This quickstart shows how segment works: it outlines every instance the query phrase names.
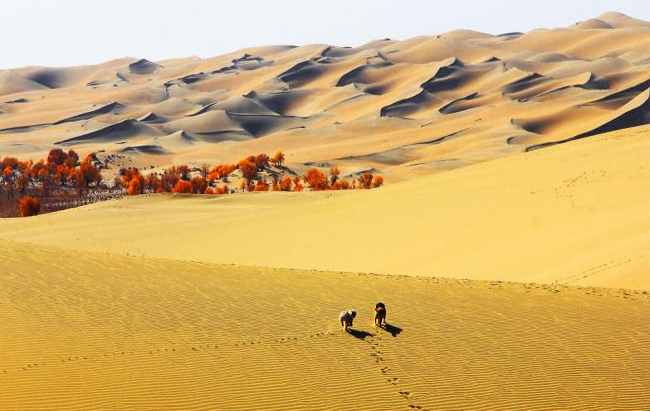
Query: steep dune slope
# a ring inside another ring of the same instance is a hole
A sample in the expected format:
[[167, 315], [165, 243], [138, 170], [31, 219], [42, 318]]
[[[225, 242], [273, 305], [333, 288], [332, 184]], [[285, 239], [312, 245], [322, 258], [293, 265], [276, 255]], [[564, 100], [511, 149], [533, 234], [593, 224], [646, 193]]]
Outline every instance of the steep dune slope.
[[307, 269], [586, 285], [650, 290], [649, 266], [650, 224], [647, 158], [650, 154], [649, 127], [639, 127], [538, 150], [368, 191], [311, 193], [269, 193], [216, 198], [212, 196], [144, 196], [108, 202], [29, 219], [0, 220], [0, 237], [39, 244], [59, 245], [64, 238], [67, 248], [182, 260]]

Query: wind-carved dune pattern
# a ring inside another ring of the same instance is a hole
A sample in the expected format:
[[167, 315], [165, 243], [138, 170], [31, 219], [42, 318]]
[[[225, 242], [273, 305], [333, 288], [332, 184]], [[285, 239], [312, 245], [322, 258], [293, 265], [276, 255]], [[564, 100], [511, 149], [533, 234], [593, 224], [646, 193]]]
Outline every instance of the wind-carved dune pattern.
[[[158, 166], [180, 161], [234, 162], [242, 154], [280, 148], [286, 152], [288, 164], [336, 162], [346, 173], [361, 168], [374, 168], [394, 180], [438, 170], [452, 168], [650, 122], [650, 24], [615, 12], [606, 14], [565, 28], [495, 35], [463, 30], [399, 41], [380, 39], [355, 48], [323, 45], [257, 47], [207, 59], [189, 58], [157, 62], [127, 58], [93, 66], [66, 68], [25, 68], [0, 71], [0, 152], [39, 158], [55, 143], [81, 150], [129, 154], [133, 165], [150, 165], [154, 155]], [[164, 146], [165, 136], [183, 131], [193, 143]]]
[[[0, 337], [0, 409], [168, 409], [289, 410], [322, 409], [353, 410], [522, 409], [648, 409], [650, 335], [646, 332], [650, 301], [644, 292], [548, 285], [254, 268], [114, 256], [14, 243], [3, 240], [0, 264], [0, 309], [3, 313]], [[343, 332], [337, 322], [338, 310], [353, 305], [360, 312], [350, 333]], [[384, 329], [372, 326], [372, 309], [379, 298], [388, 303], [388, 326]], [[48, 270], [42, 270], [42, 261], [48, 261]]]

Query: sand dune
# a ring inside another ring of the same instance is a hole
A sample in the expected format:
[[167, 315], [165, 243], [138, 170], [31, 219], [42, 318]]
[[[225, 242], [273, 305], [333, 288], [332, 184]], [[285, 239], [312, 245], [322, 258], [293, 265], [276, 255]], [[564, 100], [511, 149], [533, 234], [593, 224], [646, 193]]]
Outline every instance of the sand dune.
[[10, 95], [29, 91], [46, 89], [47, 87], [34, 81], [23, 77], [9, 70], [0, 71], [0, 96], [6, 95]]
[[119, 142], [127, 140], [131, 138], [151, 135], [157, 133], [157, 130], [148, 125], [132, 119], [127, 119], [115, 124], [110, 125], [98, 130], [85, 134], [58, 142], [56, 144], [67, 146], [80, 144], [88, 142], [93, 143], [102, 143]]
[[[82, 253], [1, 241], [3, 257], [0, 261], [0, 308], [4, 314], [0, 330], [0, 409], [188, 409], [271, 410], [336, 409], [344, 410], [477, 409], [521, 408], [538, 410], [600, 408], [646, 409], [650, 404], [648, 396], [647, 318], [650, 304], [646, 294], [598, 289], [325, 272], [262, 269]], [[372, 327], [372, 306], [377, 299], [389, 304], [388, 331]], [[338, 310], [355, 306], [360, 312], [351, 334], [341, 331], [337, 322]]]
[[[287, 268], [512, 281], [567, 284], [650, 290], [647, 228], [650, 223], [646, 206], [648, 199], [646, 164], [650, 148], [647, 126], [607, 134], [508, 157], [363, 192], [270, 193], [224, 197], [142, 196], [26, 219], [0, 221], [0, 238], [57, 246], [65, 237], [67, 246], [79, 250], [170, 259]], [[465, 134], [449, 135], [446, 141], [415, 145], [408, 151], [379, 153], [363, 159], [341, 159], [351, 165], [342, 175], [370, 165], [372, 170], [400, 161], [419, 168], [418, 155], [446, 144], [462, 144]], [[482, 144], [508, 143], [485, 132]], [[249, 241], [250, 233], [258, 233], [260, 241]], [[173, 241], [169, 240], [169, 229], [174, 226]], [[160, 146], [166, 146], [162, 137], [157, 137]]]
[[158, 68], [162, 68], [159, 65], [145, 59], [141, 59], [132, 63], [128, 66], [131, 73], [142, 75], [154, 73]]
[[[565, 141], [650, 122], [642, 113], [648, 82], [650, 24], [618, 13], [609, 13], [565, 27], [499, 35], [463, 30], [403, 40], [380, 39], [357, 47], [322, 45], [256, 47], [206, 59], [192, 58], [154, 62], [144, 59], [124, 58], [93, 66], [62, 68], [29, 67], [3, 71], [0, 77], [2, 150], [10, 151], [27, 141], [32, 148], [23, 154], [35, 157], [44, 156], [53, 145], [63, 142], [82, 151], [123, 152], [104, 138], [84, 137], [89, 131], [130, 126], [130, 131], [120, 137], [131, 148], [154, 135], [166, 135], [183, 130], [198, 140], [190, 147], [161, 147], [176, 154], [169, 161], [195, 164], [197, 149], [202, 151], [201, 161], [235, 162], [238, 154], [283, 149], [292, 167], [300, 168], [306, 163], [335, 164], [342, 168], [357, 167], [361, 158], [369, 158], [380, 152], [410, 152], [403, 160], [371, 164], [391, 182], [434, 172], [439, 167], [415, 167], [411, 164], [446, 164], [442, 169], [455, 168]], [[132, 165], [147, 165], [151, 160], [138, 151], [128, 154]], [[434, 149], [412, 150], [412, 143], [441, 140]], [[463, 131], [456, 143], [442, 137]], [[137, 118], [149, 127], [134, 126]], [[339, 138], [340, 129], [345, 129], [346, 138]], [[520, 126], [519, 132], [508, 125]], [[70, 126], [58, 127], [63, 121]]]

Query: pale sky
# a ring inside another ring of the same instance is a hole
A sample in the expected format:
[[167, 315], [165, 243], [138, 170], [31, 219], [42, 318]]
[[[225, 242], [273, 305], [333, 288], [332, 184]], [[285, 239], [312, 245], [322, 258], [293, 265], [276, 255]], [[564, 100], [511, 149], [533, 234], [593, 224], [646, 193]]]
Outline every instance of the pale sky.
[[338, 0], [316, 1], [273, 0], [265, 1], [241, 0], [110, 0], [106, 1], [88, 0], [3, 0], [0, 4], [0, 28], [1, 32], [0, 69], [32, 65], [63, 66], [97, 63], [126, 56], [156, 60], [189, 56], [209, 57], [252, 46], [274, 44], [300, 45], [314, 43], [354, 46], [379, 38], [403, 39], [419, 35], [431, 35], [459, 28], [473, 29], [494, 34], [538, 28], [562, 27], [597, 16], [607, 11], [618, 11], [643, 20], [650, 20], [650, 1], [646, 0], [483, 0], [451, 0], [435, 1], [413, 0]]

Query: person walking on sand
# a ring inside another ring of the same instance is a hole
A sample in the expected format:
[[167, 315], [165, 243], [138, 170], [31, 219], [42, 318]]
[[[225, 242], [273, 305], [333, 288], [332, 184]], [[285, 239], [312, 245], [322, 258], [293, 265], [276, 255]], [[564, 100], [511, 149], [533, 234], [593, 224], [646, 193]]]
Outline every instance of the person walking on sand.
[[350, 327], [353, 325], [353, 321], [356, 316], [356, 310], [354, 309], [347, 309], [349, 310], [342, 311], [339, 316], [339, 319], [342, 327], [344, 327], [345, 331], [348, 331], [348, 327]]

